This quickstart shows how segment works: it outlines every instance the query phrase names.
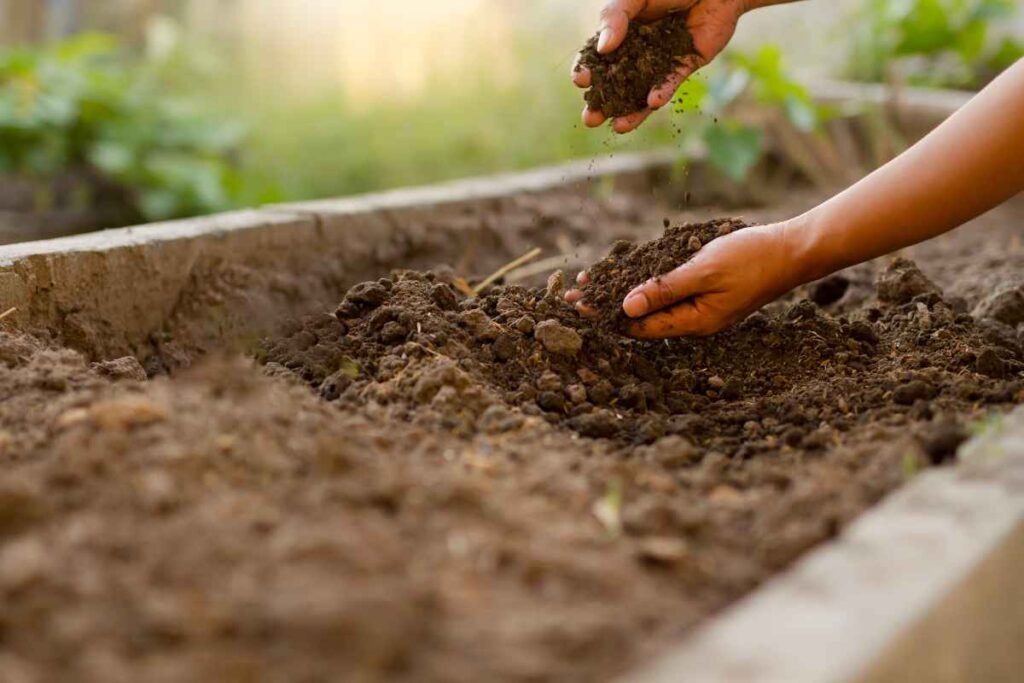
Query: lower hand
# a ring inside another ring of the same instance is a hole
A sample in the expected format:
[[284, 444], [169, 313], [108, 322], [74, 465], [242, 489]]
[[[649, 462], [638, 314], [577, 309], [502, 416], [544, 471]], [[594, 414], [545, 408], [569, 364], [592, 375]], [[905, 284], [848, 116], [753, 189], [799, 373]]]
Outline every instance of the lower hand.
[[[742, 229], [709, 242], [690, 260], [669, 273], [641, 284], [629, 293], [623, 303], [623, 311], [634, 320], [627, 331], [630, 336], [640, 339], [658, 339], [683, 336], [709, 336], [742, 319], [801, 283], [804, 279], [797, 265], [796, 252], [791, 243], [791, 227], [786, 223]], [[566, 297], [585, 316], [593, 315], [593, 310], [586, 305], [582, 290], [567, 292]], [[583, 272], [576, 280], [583, 285], [589, 284], [589, 277]]]

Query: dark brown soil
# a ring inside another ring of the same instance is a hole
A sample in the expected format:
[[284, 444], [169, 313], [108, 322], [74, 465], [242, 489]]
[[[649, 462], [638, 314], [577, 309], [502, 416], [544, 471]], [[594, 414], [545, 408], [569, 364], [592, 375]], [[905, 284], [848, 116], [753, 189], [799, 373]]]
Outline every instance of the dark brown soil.
[[622, 301], [634, 287], [651, 279], [662, 276], [686, 262], [706, 244], [712, 240], [747, 226], [743, 221], [732, 219], [720, 219], [698, 224], [674, 226], [666, 219], [665, 232], [661, 238], [638, 245], [625, 240], [617, 241], [608, 257], [587, 269], [592, 281], [584, 288], [586, 303], [596, 310], [600, 324], [615, 330], [623, 330], [629, 320], [622, 310]]
[[[991, 345], [970, 316], [956, 310], [912, 262], [899, 258], [877, 278], [877, 301], [847, 315], [833, 316], [809, 300], [793, 301], [756, 315], [713, 339], [640, 342], [621, 337], [597, 322], [581, 319], [563, 299], [558, 274], [546, 288], [498, 287], [478, 298], [463, 298], [442, 274], [404, 272], [353, 287], [335, 312], [308, 321], [291, 336], [267, 342], [265, 360], [275, 373], [289, 372], [313, 386], [323, 398], [358, 409], [372, 403], [391, 419], [442, 427], [462, 436], [518, 430], [527, 416], [537, 416], [585, 436], [641, 445], [674, 435], [693, 441], [695, 460], [716, 451], [741, 460], [776, 451], [780, 444], [814, 453], [823, 450], [864, 419], [872, 422], [879, 412], [929, 420], [949, 407], [958, 411], [976, 403], [1011, 403], [1020, 387], [1015, 377], [1024, 366], [1018, 349]], [[603, 281], [613, 284], [615, 306], [631, 285], [678, 263], [711, 239], [743, 225], [737, 221], [718, 221], [667, 229], [665, 237], [633, 248], [618, 243], [609, 257], [594, 267], [594, 292]]]
[[[809, 289], [781, 302], [713, 339], [640, 344], [579, 319], [559, 297], [557, 277], [548, 288], [496, 287], [477, 300], [460, 295], [447, 271], [398, 273], [354, 288], [338, 306], [265, 343], [260, 362], [214, 357], [185, 373], [149, 380], [133, 357], [100, 363], [0, 325], [0, 670], [13, 680], [133, 681], [228, 680], [257, 681], [381, 680], [420, 681], [590, 681], [615, 679], [827, 538], [923, 467], [951, 459], [959, 442], [992, 410], [1004, 410], [1020, 398], [1021, 351], [1016, 326], [1024, 284], [1012, 278], [1024, 263], [1019, 212], [915, 252], [929, 277], [908, 260], [864, 265]], [[547, 210], [575, 215], [576, 198]]]
[[591, 38], [581, 51], [580, 66], [590, 69], [592, 76], [592, 86], [584, 96], [590, 110], [602, 112], [608, 118], [622, 116], [646, 109], [650, 91], [665, 82], [666, 78], [680, 66], [680, 59], [696, 53], [692, 37], [686, 25], [689, 13], [679, 12], [650, 23], [634, 22], [621, 46], [611, 54], [603, 55], [597, 52], [598, 35]]

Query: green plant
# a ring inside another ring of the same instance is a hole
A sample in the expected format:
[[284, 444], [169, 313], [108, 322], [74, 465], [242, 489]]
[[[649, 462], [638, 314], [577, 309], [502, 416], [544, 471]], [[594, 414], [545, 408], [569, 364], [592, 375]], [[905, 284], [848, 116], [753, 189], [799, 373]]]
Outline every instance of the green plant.
[[694, 78], [682, 87], [676, 101], [676, 111], [681, 117], [676, 127], [681, 134], [680, 141], [686, 151], [699, 146], [706, 151], [707, 160], [732, 180], [741, 182], [765, 153], [764, 128], [745, 122], [732, 114], [733, 107], [741, 97], [748, 97], [761, 106], [781, 111], [787, 121], [801, 131], [812, 131], [820, 124], [825, 112], [815, 104], [807, 90], [788, 75], [783, 63], [780, 48], [768, 44], [753, 53], [733, 51], [723, 56], [718, 67], [711, 70], [706, 78]]
[[871, 0], [854, 15], [851, 26], [843, 29], [851, 34], [847, 72], [857, 80], [883, 81], [895, 76], [915, 84], [934, 86], [979, 87], [1024, 55], [1024, 44], [1010, 33], [1009, 27], [1021, 10], [1017, 0]]
[[129, 189], [144, 217], [151, 220], [219, 211], [233, 206], [244, 189], [236, 158], [245, 133], [242, 127], [212, 115], [189, 91], [204, 78], [204, 64], [190, 52], [181, 48], [172, 25], [157, 25], [142, 59], [128, 54], [112, 36], [88, 34], [42, 48], [15, 48], [0, 53], [0, 173], [44, 179], [68, 170], [96, 170]]

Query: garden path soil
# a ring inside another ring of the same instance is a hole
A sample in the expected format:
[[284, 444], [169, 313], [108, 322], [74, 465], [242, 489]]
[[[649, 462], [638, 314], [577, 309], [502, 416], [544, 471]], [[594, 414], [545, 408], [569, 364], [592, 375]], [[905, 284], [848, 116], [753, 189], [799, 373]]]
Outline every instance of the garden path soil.
[[[907, 253], [918, 260], [871, 263], [805, 289], [713, 339], [647, 343], [633, 342], [578, 317], [562, 300], [557, 276], [544, 287], [497, 287], [474, 299], [460, 295], [450, 270], [398, 272], [352, 289], [337, 306], [264, 343], [257, 361], [217, 356], [173, 376], [150, 379], [132, 357], [96, 364], [48, 340], [0, 328], [0, 619], [0, 670], [15, 680], [199, 680], [278, 681], [359, 680], [607, 680], [637, 664], [819, 543], [926, 465], [949, 461], [958, 442], [987, 415], [1019, 401], [1021, 353], [1017, 332], [1024, 212], [1019, 205], [989, 215], [976, 226]], [[660, 207], [645, 207], [643, 224], [660, 225]]]

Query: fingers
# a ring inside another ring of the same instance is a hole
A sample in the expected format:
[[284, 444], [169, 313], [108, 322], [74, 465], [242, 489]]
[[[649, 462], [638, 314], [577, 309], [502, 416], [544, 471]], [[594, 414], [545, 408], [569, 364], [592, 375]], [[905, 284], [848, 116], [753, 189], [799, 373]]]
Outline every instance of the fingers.
[[700, 272], [693, 262], [688, 262], [667, 274], [650, 280], [632, 290], [624, 299], [623, 310], [629, 317], [639, 318], [701, 293], [701, 279]]
[[612, 124], [613, 130], [619, 134], [625, 134], [631, 132], [641, 125], [652, 113], [652, 109], [646, 109], [641, 111], [615, 118]]
[[[645, 121], [652, 112], [649, 109], [613, 119], [612, 123], [612, 127], [615, 132], [619, 134], [625, 134], [634, 130]], [[585, 108], [582, 114], [582, 120], [585, 126], [589, 128], [598, 128], [608, 120], [601, 112]]]
[[602, 54], [608, 54], [619, 47], [627, 34], [630, 17], [622, 8], [622, 2], [612, 2], [601, 11], [602, 24], [597, 45], [597, 53]]
[[670, 103], [676, 92], [685, 80], [690, 77], [697, 67], [688, 64], [682, 66], [667, 78], [663, 84], [653, 89], [648, 98], [648, 104], [651, 109], [659, 109]]
[[[565, 300], [574, 306], [578, 313], [584, 317], [592, 318], [597, 316], [597, 311], [584, 303], [583, 298], [585, 293], [579, 289], [571, 289], [565, 293]], [[576, 278], [577, 283], [582, 287], [587, 286], [590, 282], [589, 274], [585, 271], [581, 271]]]
[[637, 16], [646, 4], [646, 0], [611, 0], [601, 12], [602, 26], [597, 47], [597, 51], [602, 54], [607, 54], [617, 49], [626, 37], [630, 21]]
[[584, 108], [582, 116], [582, 120], [585, 126], [591, 128], [595, 128], [601, 126], [606, 121], [606, 117], [600, 112], [591, 110], [588, 108]]
[[573, 82], [577, 87], [585, 89], [592, 85], [592, 75], [589, 69], [580, 65], [581, 56], [577, 55], [574, 61], [571, 72], [571, 77]]
[[701, 310], [698, 305], [693, 302], [684, 302], [664, 311], [660, 311], [632, 324], [627, 333], [636, 339], [651, 340], [688, 336], [708, 336], [720, 330], [723, 326], [716, 320], [710, 318], [708, 312]]
[[584, 317], [595, 317], [597, 314], [596, 310], [586, 304], [583, 300], [584, 293], [580, 290], [574, 289], [566, 292], [564, 299], [569, 303], [573, 305], [577, 312]]

